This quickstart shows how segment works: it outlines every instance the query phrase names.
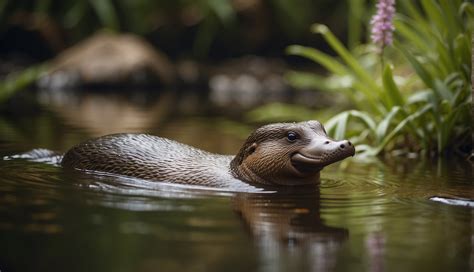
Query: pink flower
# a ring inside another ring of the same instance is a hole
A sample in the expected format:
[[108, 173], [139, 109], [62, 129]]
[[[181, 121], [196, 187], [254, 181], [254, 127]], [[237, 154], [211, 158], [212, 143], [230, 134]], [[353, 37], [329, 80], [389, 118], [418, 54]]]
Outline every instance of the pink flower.
[[393, 32], [395, 28], [393, 24], [393, 18], [395, 11], [395, 0], [379, 0], [376, 6], [377, 12], [372, 18], [370, 23], [372, 28], [371, 34], [371, 38], [373, 42], [377, 45], [380, 51], [382, 51], [384, 47], [391, 44], [393, 40]]

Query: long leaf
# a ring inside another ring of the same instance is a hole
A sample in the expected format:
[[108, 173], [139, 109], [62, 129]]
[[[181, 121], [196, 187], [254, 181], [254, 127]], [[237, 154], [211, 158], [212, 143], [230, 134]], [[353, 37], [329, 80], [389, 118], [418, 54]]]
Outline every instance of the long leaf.
[[389, 127], [392, 122], [392, 119], [400, 112], [401, 108], [397, 106], [396, 106], [392, 108], [392, 109], [378, 125], [376, 130], [376, 134], [377, 142], [380, 143], [381, 141], [385, 136]]
[[376, 126], [376, 124], [370, 116], [370, 115], [362, 111], [350, 110], [349, 113], [350, 115], [358, 118], [364, 122], [369, 129], [373, 132], [375, 132]]
[[323, 91], [333, 91], [335, 90], [328, 81], [329, 81], [328, 77], [323, 76], [308, 72], [295, 71], [291, 71], [286, 73], [285, 78], [292, 86], [298, 89], [313, 89]]
[[292, 45], [287, 48], [286, 52], [289, 54], [305, 57], [321, 65], [331, 72], [340, 75], [344, 75], [349, 73], [346, 67], [337, 61], [332, 57], [314, 48], [297, 45]]
[[108, 0], [89, 0], [89, 2], [92, 6], [103, 25], [113, 30], [119, 30], [119, 23], [115, 8], [114, 7], [112, 1]]
[[432, 109], [432, 104], [427, 104], [429, 105], [426, 105], [422, 108], [404, 119], [385, 137], [384, 138], [380, 145], [374, 150], [374, 154], [370, 154], [372, 155], [376, 155], [381, 152], [388, 143], [398, 134], [404, 129], [407, 124], [422, 116], [428, 112]]
[[410, 63], [420, 78], [425, 84], [428, 87], [432, 88], [433, 86], [433, 79], [431, 75], [430, 74], [418, 60], [401, 45], [397, 42], [395, 40], [394, 44], [395, 46], [403, 55]]
[[405, 39], [410, 42], [417, 47], [420, 52], [429, 52], [432, 48], [428, 42], [424, 38], [424, 36], [417, 32], [411, 25], [413, 24], [413, 20], [401, 16], [397, 16], [395, 22], [394, 20], [394, 25], [396, 29], [396, 34], [401, 35]]
[[408, 97], [407, 102], [410, 106], [410, 104], [422, 103], [426, 103], [432, 99], [433, 93], [431, 90], [424, 90], [416, 92]]
[[380, 94], [380, 89], [375, 83], [372, 76], [368, 74], [365, 70], [345, 47], [333, 34], [325, 25], [316, 24], [311, 27], [313, 32], [321, 34], [330, 45], [346, 63], [359, 78], [363, 82], [373, 91], [374, 96]]
[[393, 105], [399, 106], [403, 106], [405, 103], [404, 99], [393, 78], [392, 67], [388, 64], [387, 63], [384, 69], [382, 79], [384, 88], [388, 95], [390, 101], [390, 107], [395, 106]]
[[347, 124], [348, 120], [349, 114], [343, 114], [339, 120], [338, 120], [334, 136], [336, 140], [337, 139], [343, 139], [346, 133]]
[[348, 9], [348, 46], [352, 51], [360, 43], [361, 39], [362, 27], [363, 27], [362, 22], [362, 18], [365, 8], [365, 0], [352, 0], [347, 2], [349, 6]]
[[421, 0], [421, 4], [422, 4], [424, 10], [428, 16], [430, 22], [435, 24], [437, 29], [441, 30], [441, 34], [445, 35], [449, 34], [449, 30], [446, 26], [445, 20], [443, 15], [441, 9], [436, 1], [430, 0]]

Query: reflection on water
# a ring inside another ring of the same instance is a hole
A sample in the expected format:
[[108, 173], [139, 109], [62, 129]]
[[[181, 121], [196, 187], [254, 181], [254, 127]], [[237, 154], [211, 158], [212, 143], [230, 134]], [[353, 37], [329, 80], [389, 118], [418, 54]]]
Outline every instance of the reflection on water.
[[[474, 199], [472, 166], [462, 161], [436, 162], [401, 159], [384, 162], [358, 163], [353, 160], [329, 167], [322, 172], [322, 183], [319, 187], [275, 192], [241, 193], [208, 190], [92, 173], [69, 173], [54, 165], [18, 160], [0, 160], [0, 271], [388, 271], [471, 271], [474, 267], [474, 212], [472, 208], [442, 204], [428, 200], [433, 196]], [[98, 133], [101, 126], [87, 118], [66, 115], [57, 104], [34, 116], [0, 118], [0, 157], [40, 147], [63, 151], [73, 144]], [[215, 118], [174, 116], [161, 119], [159, 123], [147, 122], [143, 130], [171, 138], [215, 152], [235, 153], [242, 140], [241, 134], [232, 134], [220, 125], [229, 123]], [[121, 129], [118, 121], [112, 128]], [[211, 124], [217, 120], [219, 126]]]
[[261, 271], [331, 271], [336, 267], [337, 255], [342, 243], [347, 239], [348, 229], [327, 226], [321, 218], [320, 209], [320, 194], [317, 188], [309, 191], [274, 193], [276, 194], [237, 194], [233, 199], [234, 208], [241, 218], [254, 239], [259, 251], [259, 262], [261, 266]]

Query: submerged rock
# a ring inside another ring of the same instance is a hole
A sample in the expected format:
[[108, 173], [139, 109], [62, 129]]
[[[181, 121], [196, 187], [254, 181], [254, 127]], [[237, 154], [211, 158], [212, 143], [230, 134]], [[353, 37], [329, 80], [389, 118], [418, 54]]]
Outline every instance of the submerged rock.
[[47, 73], [39, 79], [38, 85], [43, 88], [61, 89], [87, 85], [107, 85], [112, 86], [124, 84], [169, 84], [173, 82], [175, 77], [174, 67], [163, 53], [159, 52], [143, 39], [133, 34], [115, 34], [108, 32], [99, 32], [86, 40], [66, 50], [60, 54], [53, 60]]

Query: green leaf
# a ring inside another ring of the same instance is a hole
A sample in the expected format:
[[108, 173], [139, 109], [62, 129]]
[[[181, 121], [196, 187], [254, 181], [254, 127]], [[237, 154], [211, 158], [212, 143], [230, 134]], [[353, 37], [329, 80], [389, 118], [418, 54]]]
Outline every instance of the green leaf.
[[353, 56], [325, 25], [320, 24], [316, 24], [311, 27], [313, 32], [321, 34], [329, 44], [338, 54], [351, 69], [354, 74], [372, 90], [374, 96], [376, 96], [380, 93], [380, 89], [375, 83], [372, 76], [368, 74], [362, 66], [358, 62]]
[[313, 89], [323, 91], [332, 91], [335, 90], [331, 88], [328, 83], [328, 77], [322, 76], [312, 73], [306, 72], [302, 72], [290, 71], [285, 74], [285, 79], [294, 87], [298, 89]]
[[428, 15], [429, 21], [435, 24], [437, 29], [439, 29], [443, 35], [449, 34], [449, 30], [446, 26], [446, 24], [444, 16], [442, 13], [441, 9], [437, 3], [436, 1], [430, 0], [421, 0], [421, 3], [423, 7], [423, 9], [426, 13]]
[[352, 0], [347, 2], [349, 6], [348, 9], [348, 46], [352, 51], [360, 43], [361, 39], [362, 30], [363, 24], [362, 25], [363, 20], [362, 19], [365, 9], [365, 0]]
[[365, 123], [367, 128], [368, 128], [373, 132], [375, 132], [376, 127], [376, 123], [375, 122], [370, 116], [370, 115], [362, 111], [350, 110], [349, 112], [351, 116], [357, 117], [358, 118], [364, 122], [362, 123]]
[[413, 93], [415, 94], [410, 95], [408, 99], [407, 98], [408, 104], [425, 103], [429, 102], [433, 95], [433, 92], [430, 90], [422, 90], [424, 91], [420, 91]]
[[227, 25], [232, 24], [235, 20], [235, 14], [234, 9], [230, 1], [212, 0], [207, 0], [206, 5], [216, 14], [220, 21]]
[[400, 112], [401, 108], [397, 106], [396, 106], [391, 109], [391, 110], [385, 117], [378, 125], [376, 130], [376, 134], [377, 142], [381, 142], [381, 141], [386, 135], [388, 129], [391, 124], [393, 118]]
[[376, 155], [381, 152], [388, 143], [398, 134], [404, 129], [406, 125], [418, 118], [419, 118], [428, 112], [433, 108], [431, 104], [428, 104], [414, 113], [410, 115], [401, 121], [388, 135], [384, 137], [380, 145], [379, 145], [375, 148], [373, 153], [370, 155]]
[[421, 52], [429, 52], [433, 49], [426, 40], [423, 35], [420, 35], [412, 26], [414, 22], [410, 19], [399, 16], [395, 19], [394, 24], [396, 31], [395, 33], [400, 35], [408, 41], [412, 43]]
[[349, 73], [345, 66], [338, 62], [333, 57], [326, 54], [316, 49], [310, 47], [306, 47], [298, 45], [292, 45], [288, 47], [286, 51], [288, 54], [301, 56], [309, 59], [321, 65], [331, 72], [340, 75], [344, 75]]
[[446, 100], [451, 101], [453, 97], [453, 95], [447, 85], [442, 81], [438, 79], [435, 79], [434, 82], [434, 86], [433, 90], [440, 100]]
[[459, 16], [457, 16], [457, 8], [459, 5], [458, 1], [450, 0], [440, 0], [440, 5], [443, 12], [445, 24], [447, 25], [449, 30], [449, 34], [453, 34], [458, 33], [460, 28], [462, 24], [462, 22]]
[[113, 30], [119, 30], [119, 23], [115, 8], [111, 0], [89, 0], [89, 2], [92, 6], [97, 15], [104, 26]]
[[348, 119], [349, 118], [349, 114], [347, 113], [343, 114], [342, 114], [340, 118], [339, 117], [334, 135], [335, 140], [336, 139], [342, 139], [345, 137]]
[[84, 16], [88, 7], [87, 2], [81, 1], [76, 1], [72, 6], [65, 14], [63, 18], [63, 23], [65, 28], [72, 28], [76, 26], [80, 23]]
[[[455, 39], [453, 43], [454, 58], [458, 66], [467, 63], [470, 65], [471, 59], [471, 44], [466, 34], [462, 33], [460, 33]], [[467, 75], [467, 79], [469, 76], [471, 75]]]
[[395, 40], [394, 44], [395, 46], [403, 55], [410, 63], [420, 78], [425, 84], [428, 87], [432, 88], [433, 86], [433, 79], [431, 75], [417, 59], [402, 46], [397, 42]]
[[387, 93], [389, 98], [390, 98], [390, 107], [395, 106], [393, 105], [399, 106], [403, 106], [405, 103], [404, 99], [397, 86], [393, 79], [392, 69], [390, 65], [386, 63], [383, 73], [383, 78], [382, 76], [383, 84], [384, 88]]
[[446, 43], [446, 42], [442, 40], [438, 37], [436, 37], [435, 50], [437, 54], [433, 62], [438, 62], [438, 65], [436, 67], [440, 68], [442, 72], [442, 77], [449, 75], [449, 71], [452, 71], [456, 69], [454, 63], [452, 62], [456, 60], [451, 56], [450, 49]]
[[371, 134], [375, 133], [376, 124], [374, 120], [370, 116], [370, 115], [364, 112], [355, 110], [348, 110], [350, 111], [345, 111], [335, 116], [326, 122], [326, 127], [328, 132], [333, 138], [338, 139], [342, 139], [347, 137], [346, 132], [348, 124], [350, 117], [354, 117], [361, 121]]
[[23, 71], [12, 74], [10, 74], [4, 79], [0, 83], [0, 104], [5, 101], [15, 93], [21, 90], [26, 88], [35, 82], [39, 77], [45, 70], [46, 65], [37, 65], [26, 69]]

